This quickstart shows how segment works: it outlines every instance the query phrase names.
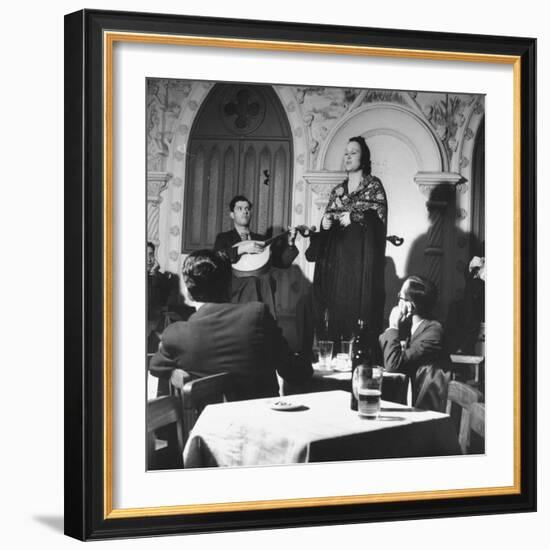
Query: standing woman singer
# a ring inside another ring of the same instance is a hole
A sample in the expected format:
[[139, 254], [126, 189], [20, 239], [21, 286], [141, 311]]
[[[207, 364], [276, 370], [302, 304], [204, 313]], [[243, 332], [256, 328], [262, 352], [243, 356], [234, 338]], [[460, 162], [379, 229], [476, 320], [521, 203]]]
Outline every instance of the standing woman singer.
[[315, 326], [319, 334], [328, 331], [328, 338], [336, 342], [351, 337], [360, 318], [365, 322], [373, 339], [382, 332], [385, 295], [384, 275], [387, 216], [387, 204], [386, 193], [380, 180], [371, 174], [370, 152], [363, 137], [352, 137], [347, 144], [344, 155], [344, 168], [348, 177], [332, 190], [321, 223], [321, 231], [313, 236], [306, 254], [307, 260], [316, 262], [313, 286], [313, 310]]

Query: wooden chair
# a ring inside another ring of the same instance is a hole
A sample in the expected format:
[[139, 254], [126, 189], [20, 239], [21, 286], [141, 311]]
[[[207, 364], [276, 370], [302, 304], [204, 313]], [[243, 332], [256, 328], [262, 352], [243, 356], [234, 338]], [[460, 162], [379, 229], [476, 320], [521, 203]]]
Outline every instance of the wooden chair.
[[468, 452], [471, 453], [485, 453], [485, 404], [480, 402], [471, 404], [470, 413], [470, 442]]
[[[477, 388], [481, 388], [484, 381], [484, 375], [483, 371], [484, 367], [484, 356], [456, 354], [451, 354], [450, 356], [452, 367], [451, 365], [452, 377], [454, 381], [458, 375], [462, 381], [466, 381], [467, 384]], [[469, 379], [471, 376], [473, 370], [473, 379]]]
[[164, 449], [163, 454], [168, 455], [169, 459], [164, 461], [167, 468], [183, 466], [182, 455], [184, 446], [183, 415], [180, 398], [176, 396], [165, 396], [147, 401], [147, 469], [157, 469], [163, 467], [163, 460], [158, 458], [160, 453], [156, 447], [157, 441], [154, 431], [175, 424], [176, 437], [173, 443], [176, 448], [171, 448], [170, 442], [168, 448]]
[[[207, 405], [234, 400], [233, 379], [229, 373], [222, 373], [201, 378], [184, 383], [182, 390], [171, 386], [171, 395], [149, 400], [147, 404], [147, 445], [148, 469], [169, 468], [183, 467], [182, 456], [184, 447], [190, 432], [202, 411]], [[159, 458], [160, 453], [156, 446], [158, 442], [154, 435], [155, 430], [166, 427], [175, 424], [175, 436], [171, 433], [167, 435], [168, 448], [164, 449], [165, 458]]]
[[[470, 424], [471, 406], [481, 400], [482, 396], [480, 392], [465, 384], [454, 380], [450, 380], [448, 388], [446, 413], [450, 415], [456, 427], [460, 446], [463, 454], [467, 453], [469, 448], [470, 432]], [[460, 411], [456, 415], [456, 409]]]
[[189, 434], [202, 411], [207, 405], [225, 402], [233, 400], [234, 395], [232, 375], [228, 373], [222, 373], [201, 378], [185, 383], [181, 393], [183, 417], [183, 434], [184, 442], [187, 441]]

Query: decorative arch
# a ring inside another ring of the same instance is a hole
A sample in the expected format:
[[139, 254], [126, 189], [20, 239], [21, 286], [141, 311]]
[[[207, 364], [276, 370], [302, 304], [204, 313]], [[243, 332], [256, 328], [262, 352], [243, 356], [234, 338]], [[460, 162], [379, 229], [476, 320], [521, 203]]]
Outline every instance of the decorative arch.
[[168, 151], [166, 172], [170, 175], [170, 180], [163, 192], [163, 200], [160, 204], [159, 227], [160, 242], [158, 252], [159, 262], [163, 269], [176, 273], [180, 271], [181, 257], [182, 227], [182, 211], [185, 194], [185, 176], [188, 158], [187, 149], [189, 134], [200, 106], [214, 84], [207, 82], [194, 82], [191, 87], [191, 91], [182, 106], [175, 128], [174, 136]]
[[407, 145], [413, 153], [418, 163], [418, 171], [445, 171], [449, 168], [444, 146], [428, 124], [417, 115], [404, 106], [392, 104], [373, 103], [361, 107], [348, 113], [342, 120], [333, 127], [322, 146], [317, 161], [317, 170], [341, 170], [341, 155], [349, 138], [355, 135], [372, 137], [383, 134], [392, 135]]
[[448, 303], [450, 295], [450, 287], [445, 276], [454, 266], [454, 252], [445, 246], [452, 232], [454, 217], [454, 188], [461, 179], [460, 174], [449, 172], [450, 164], [444, 144], [427, 121], [409, 106], [390, 103], [376, 102], [361, 106], [345, 115], [332, 129], [323, 144], [314, 170], [306, 174], [316, 215], [315, 224], [322, 214], [330, 189], [345, 177], [342, 167], [343, 152], [350, 137], [358, 135], [364, 137], [371, 150], [372, 173], [382, 180], [388, 199], [388, 234], [397, 234], [405, 237], [405, 244], [398, 249], [389, 245], [387, 251], [386, 288], [389, 293], [397, 292], [401, 280], [413, 269], [422, 268], [418, 273], [430, 277], [442, 292], [442, 303]]

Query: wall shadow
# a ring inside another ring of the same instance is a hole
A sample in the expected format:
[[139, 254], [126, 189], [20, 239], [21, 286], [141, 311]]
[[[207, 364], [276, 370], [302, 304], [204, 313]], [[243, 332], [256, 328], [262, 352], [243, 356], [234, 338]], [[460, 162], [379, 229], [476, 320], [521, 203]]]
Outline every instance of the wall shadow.
[[[465, 232], [460, 228], [456, 216], [450, 222], [448, 214], [456, 211], [456, 196], [453, 186], [438, 186], [431, 193], [427, 202], [429, 226], [426, 232], [416, 237], [410, 248], [406, 263], [405, 276], [418, 275], [430, 279], [441, 289], [445, 273], [443, 266], [436, 268], [437, 261], [445, 262], [445, 254], [454, 252], [453, 248], [466, 250], [466, 261], [459, 260], [453, 267], [463, 279], [453, 290], [445, 307], [440, 299], [432, 315], [444, 325], [448, 349], [452, 352], [472, 353], [479, 334], [480, 325], [484, 320], [484, 281], [477, 278], [477, 271], [470, 272], [469, 263], [474, 256], [484, 257], [484, 244], [471, 232]], [[452, 239], [446, 237], [448, 231], [452, 231]], [[434, 280], [434, 274], [438, 276], [441, 280]]]
[[[397, 274], [396, 267], [394, 260], [391, 256], [386, 256], [385, 261], [385, 272], [384, 276], [385, 284], [385, 292], [386, 296], [384, 310], [384, 326], [388, 326], [389, 315], [392, 309], [397, 303], [397, 296], [405, 279], [400, 278]], [[392, 244], [387, 246], [393, 246]]]

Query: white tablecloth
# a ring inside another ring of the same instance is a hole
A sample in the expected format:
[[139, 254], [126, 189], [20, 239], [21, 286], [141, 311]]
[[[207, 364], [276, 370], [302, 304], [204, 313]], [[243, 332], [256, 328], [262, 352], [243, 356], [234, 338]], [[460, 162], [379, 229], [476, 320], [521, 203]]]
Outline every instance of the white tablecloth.
[[364, 419], [349, 408], [350, 394], [344, 391], [329, 391], [291, 396], [283, 399], [303, 404], [302, 409], [291, 411], [276, 411], [269, 406], [276, 398], [226, 403], [206, 407], [191, 433], [184, 451], [185, 468], [216, 466], [227, 467], [349, 460], [449, 455], [460, 454], [456, 433], [448, 416], [437, 412], [414, 409], [399, 404], [383, 401], [379, 420]]

